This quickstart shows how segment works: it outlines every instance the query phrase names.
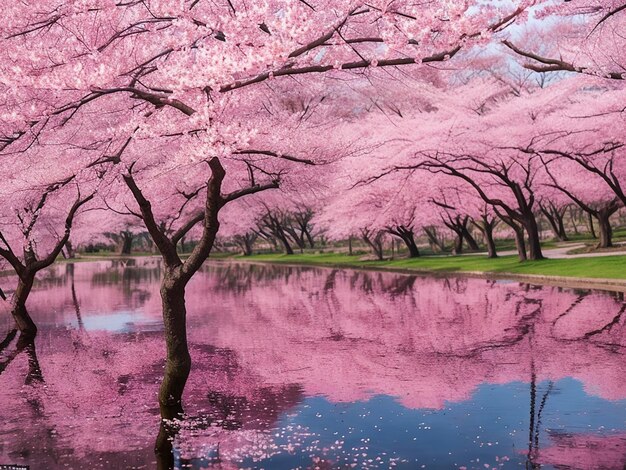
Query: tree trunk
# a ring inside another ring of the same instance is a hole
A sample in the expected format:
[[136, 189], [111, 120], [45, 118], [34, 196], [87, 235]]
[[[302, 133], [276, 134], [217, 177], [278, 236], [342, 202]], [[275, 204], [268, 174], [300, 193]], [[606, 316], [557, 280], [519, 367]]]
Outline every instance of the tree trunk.
[[377, 240], [371, 241], [367, 241], [366, 239], [366, 242], [371, 248], [377, 259], [377, 260], [382, 261], [383, 259], [383, 250], [382, 245], [381, 243], [376, 241]]
[[313, 237], [308, 229], [304, 228], [303, 230], [306, 237], [308, 241], [310, 248], [315, 248], [315, 242]]
[[188, 348], [186, 324], [185, 283], [181, 281], [180, 267], [168, 268], [165, 271], [160, 291], [162, 302], [164, 329], [167, 350], [164, 376], [158, 395], [161, 414], [165, 419], [171, 419], [182, 416], [182, 394], [191, 369], [191, 359]]
[[284, 248], [285, 254], [290, 255], [294, 254], [294, 252], [291, 246], [284, 233], [280, 233], [279, 235], [278, 233], [278, 238], [282, 244]]
[[70, 240], [69, 240], [65, 243], [66, 257], [69, 259], [74, 259], [75, 257], [75, 253], [72, 244]]
[[411, 233], [412, 234], [408, 234], [402, 238], [409, 252], [409, 258], [415, 258], [420, 256], [419, 250], [415, 242], [413, 234]]
[[39, 363], [36, 351], [35, 338], [33, 337], [27, 337], [21, 334], [16, 345], [18, 351], [25, 351], [28, 359], [28, 371], [25, 380], [26, 385], [32, 384], [36, 382], [40, 383], [44, 382], [43, 374]]
[[246, 237], [244, 237], [239, 244], [239, 245], [242, 250], [242, 254], [245, 256], [251, 256], [253, 251], [251, 241]]
[[453, 253], [459, 255], [463, 253], [463, 236], [459, 233], [458, 233], [455, 239]]
[[541, 211], [549, 223], [556, 239], [560, 241], [569, 241], [565, 230], [564, 223], [565, 208], [560, 209], [551, 202], [549, 202], [545, 205], [541, 203], [539, 206]]
[[362, 233], [364, 242], [369, 245], [379, 261], [383, 261], [383, 232], [378, 231], [372, 239], [372, 232], [365, 230]]
[[461, 224], [461, 232], [462, 236], [465, 240], [469, 249], [472, 251], [478, 251], [479, 249], [478, 243], [476, 241], [467, 227], [467, 222], [466, 220], [462, 226]]
[[123, 255], [130, 255], [132, 250], [133, 235], [131, 232], [127, 231], [123, 231], [122, 233], [121, 231], [122, 244], [120, 254]]
[[19, 276], [17, 287], [13, 295], [12, 302], [12, 314], [18, 328], [23, 336], [27, 338], [34, 338], [37, 332], [37, 328], [29, 314], [26, 307], [26, 301], [32, 288], [34, 281], [34, 274], [28, 272]]
[[515, 235], [515, 241], [518, 254], [519, 261], [527, 261], [527, 254], [523, 227], [518, 227], [520, 228], [514, 229]]
[[588, 223], [591, 235], [593, 239], [596, 239], [597, 237], [594, 227], [593, 218], [592, 214], [588, 212]]
[[482, 231], [485, 237], [485, 241], [488, 249], [488, 258], [497, 258], [497, 254], [495, 242], [493, 235], [493, 227], [489, 224], [485, 224], [484, 230]]
[[570, 218], [573, 230], [575, 235], [578, 235], [579, 233], [576, 214], [575, 213], [575, 207], [572, 205], [570, 205], [569, 210]]
[[478, 221], [474, 220], [473, 224], [480, 232], [483, 236], [486, 245], [488, 250], [488, 258], [497, 258], [497, 252], [494, 238], [493, 236], [494, 230], [498, 223], [497, 219], [491, 217], [486, 214], [482, 214]]
[[532, 213], [527, 215], [524, 221], [524, 227], [528, 235], [528, 243], [529, 247], [528, 254], [528, 259], [533, 260], [540, 260], [545, 258], [542, 253], [539, 235], [539, 232], [536, 219]]
[[559, 239], [562, 241], [569, 241], [569, 238], [565, 229], [564, 218], [564, 214], [559, 214], [558, 218], [557, 216], [558, 223]]
[[597, 218], [599, 226], [600, 235], [600, 239], [597, 248], [609, 248], [613, 246], [612, 241], [612, 228], [609, 221], [611, 213], [603, 209], [597, 212]]
[[348, 239], [348, 253], [351, 257], [353, 254], [352, 237], [351, 235]]
[[445, 251], [445, 244], [438, 239], [435, 227], [424, 227], [424, 231], [426, 234], [430, 245], [433, 252]]
[[[415, 258], [420, 256], [419, 250], [415, 242], [413, 229], [412, 226], [399, 225], [397, 226], [388, 226], [386, 230], [393, 236], [398, 238], [402, 240], [406, 246], [409, 253], [408, 258]], [[395, 237], [392, 241], [392, 257], [393, 255], [393, 250], [395, 239]], [[399, 247], [397, 247], [398, 255], [399, 253]]]

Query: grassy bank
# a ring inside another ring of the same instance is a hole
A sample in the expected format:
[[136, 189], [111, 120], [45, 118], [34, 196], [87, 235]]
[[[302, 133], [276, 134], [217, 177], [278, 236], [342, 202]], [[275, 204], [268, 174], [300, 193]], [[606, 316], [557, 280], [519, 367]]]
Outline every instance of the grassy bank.
[[499, 274], [515, 274], [545, 276], [554, 276], [578, 278], [611, 279], [621, 279], [626, 280], [626, 256], [607, 256], [591, 258], [551, 259], [539, 261], [528, 261], [520, 264], [516, 256], [505, 256], [495, 259], [490, 259], [483, 255], [467, 256], [436, 256], [411, 259], [401, 259], [378, 261], [361, 261], [358, 256], [351, 256], [343, 254], [323, 253], [321, 254], [296, 254], [287, 256], [282, 254], [256, 255], [249, 257], [236, 257], [237, 260], [248, 261], [321, 266], [408, 270], [413, 270], [420, 272], [452, 273], [457, 272], [477, 272]]

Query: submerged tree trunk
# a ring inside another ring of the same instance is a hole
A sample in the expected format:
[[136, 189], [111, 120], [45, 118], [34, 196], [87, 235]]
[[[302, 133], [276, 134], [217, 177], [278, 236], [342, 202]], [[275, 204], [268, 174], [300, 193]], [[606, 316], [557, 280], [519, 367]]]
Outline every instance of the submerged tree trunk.
[[162, 417], [172, 416], [172, 418], [182, 414], [182, 396], [191, 368], [191, 358], [189, 352], [187, 340], [185, 294], [185, 283], [180, 278], [180, 268], [166, 268], [160, 290], [162, 302], [164, 329], [167, 350], [164, 377], [159, 392], [159, 403]]
[[[185, 294], [185, 287], [209, 256], [214, 245], [219, 226], [218, 213], [224, 205], [243, 196], [265, 190], [278, 187], [278, 179], [264, 185], [253, 184], [249, 187], [223, 195], [220, 190], [226, 173], [218, 157], [214, 157], [209, 161], [210, 173], [206, 187], [206, 197], [204, 208], [193, 216], [179, 229], [170, 236], [156, 221], [150, 203], [136, 184], [132, 171], [132, 164], [128, 169], [128, 173], [123, 175], [123, 179], [138, 204], [143, 221], [163, 260], [164, 272], [160, 290], [166, 347], [166, 358], [164, 375], [158, 395], [162, 421], [159, 436], [155, 444], [155, 451], [160, 462], [164, 462], [163, 455], [171, 451], [171, 443], [165, 431], [171, 424], [171, 420], [182, 415], [182, 396], [191, 368], [191, 361], [187, 340]], [[181, 239], [198, 223], [202, 223], [202, 236], [187, 259], [181, 260], [177, 251], [177, 246]]]
[[26, 272], [19, 276], [17, 287], [12, 298], [11, 312], [18, 328], [23, 336], [33, 338], [37, 332], [37, 327], [27, 311], [26, 302], [32, 288], [34, 281], [34, 273]]

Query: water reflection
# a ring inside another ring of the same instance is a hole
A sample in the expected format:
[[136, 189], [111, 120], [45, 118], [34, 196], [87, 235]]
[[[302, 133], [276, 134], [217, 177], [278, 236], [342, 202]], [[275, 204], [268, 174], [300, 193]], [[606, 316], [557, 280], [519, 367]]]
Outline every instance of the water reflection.
[[[460, 278], [432, 278], [354, 271], [311, 269], [265, 265], [209, 264], [187, 288], [191, 352], [194, 364], [185, 395], [186, 419], [173, 423], [161, 423], [156, 396], [163, 371], [164, 343], [160, 332], [159, 260], [145, 259], [131, 265], [114, 261], [59, 265], [44, 274], [32, 295], [30, 310], [41, 328], [36, 343], [22, 344], [6, 318], [0, 345], [0, 387], [3, 406], [0, 412], [0, 462], [30, 463], [35, 468], [120, 468], [190, 466], [194, 468], [434, 468], [624, 468], [626, 457], [625, 307], [622, 295]], [[166, 451], [156, 456], [153, 451], [157, 431]]]

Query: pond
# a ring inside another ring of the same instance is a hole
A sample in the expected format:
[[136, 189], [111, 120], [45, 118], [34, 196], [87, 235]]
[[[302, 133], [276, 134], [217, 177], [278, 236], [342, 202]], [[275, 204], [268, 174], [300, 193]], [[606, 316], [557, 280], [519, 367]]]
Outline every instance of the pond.
[[155, 458], [154, 445], [159, 429], [158, 388], [163, 372], [165, 350], [160, 315], [160, 260], [150, 258], [55, 265], [39, 279], [28, 306], [40, 329], [34, 345], [22, 346], [5, 311], [0, 320], [0, 464], [29, 464], [31, 469], [86, 468], [204, 468], [326, 469], [335, 468], [458, 468], [462, 469], [537, 468], [553, 469], [626, 468], [626, 309], [622, 294], [575, 290], [466, 278], [433, 278], [374, 272], [211, 262], [187, 286], [188, 327], [193, 366], [184, 397], [186, 415], [174, 439], [171, 460]]

